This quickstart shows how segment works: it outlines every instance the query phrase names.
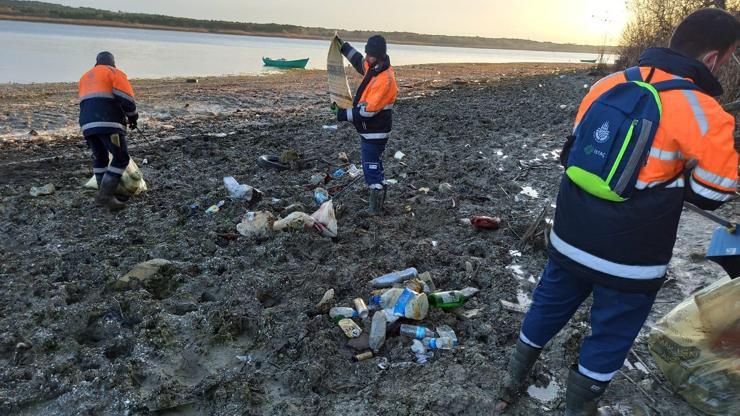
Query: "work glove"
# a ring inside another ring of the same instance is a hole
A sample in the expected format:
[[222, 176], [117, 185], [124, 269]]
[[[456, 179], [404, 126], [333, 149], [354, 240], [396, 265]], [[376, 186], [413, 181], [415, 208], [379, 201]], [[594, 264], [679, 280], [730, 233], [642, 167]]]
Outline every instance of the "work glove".
[[339, 109], [339, 108], [336, 103], [332, 103], [330, 109], [331, 112], [336, 116], [338, 115]]
[[130, 116], [128, 118], [128, 125], [129, 129], [133, 130], [137, 128], [138, 124], [137, 123], [139, 117], [138, 114], [134, 114], [136, 115]]

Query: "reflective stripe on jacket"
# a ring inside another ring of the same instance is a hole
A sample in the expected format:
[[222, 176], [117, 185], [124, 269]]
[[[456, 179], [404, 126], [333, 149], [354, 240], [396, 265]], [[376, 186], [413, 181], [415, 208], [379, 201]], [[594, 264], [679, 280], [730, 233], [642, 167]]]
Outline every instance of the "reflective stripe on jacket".
[[[591, 196], [564, 176], [561, 183], [549, 249], [551, 258], [582, 276], [622, 290], [635, 291], [653, 291], [658, 289], [664, 280], [672, 254], [684, 201], [690, 201], [706, 209], [713, 209], [734, 198], [738, 179], [738, 156], [734, 148], [734, 118], [725, 112], [715, 99], [703, 91], [717, 91], [716, 80], [702, 63], [666, 49], [654, 48], [643, 53], [640, 65], [643, 79], [647, 79], [652, 68], [656, 68], [651, 79], [652, 83], [679, 78], [684, 78], [695, 83], [702, 91], [673, 90], [659, 93], [664, 111], [645, 165], [640, 171], [635, 193], [626, 202], [611, 202]], [[592, 103], [602, 94], [619, 83], [626, 82], [624, 74], [620, 72], [606, 77], [594, 84], [581, 104], [575, 122], [576, 127]], [[690, 160], [696, 161], [696, 166], [691, 169]]]
[[347, 42], [342, 47], [342, 52], [358, 72], [365, 76], [356, 93], [353, 108], [340, 111], [338, 116], [339, 120], [352, 122], [364, 140], [376, 142], [384, 142], [389, 139], [392, 128], [392, 112], [397, 93], [397, 85], [393, 68], [388, 58], [383, 62], [377, 64], [371, 68], [360, 52], [355, 49]]
[[97, 65], [81, 77], [78, 85], [79, 89], [80, 111], [79, 123], [84, 136], [111, 133], [124, 133], [126, 129], [127, 118], [135, 116], [137, 112], [133, 89], [125, 73], [114, 67], [103, 65]]

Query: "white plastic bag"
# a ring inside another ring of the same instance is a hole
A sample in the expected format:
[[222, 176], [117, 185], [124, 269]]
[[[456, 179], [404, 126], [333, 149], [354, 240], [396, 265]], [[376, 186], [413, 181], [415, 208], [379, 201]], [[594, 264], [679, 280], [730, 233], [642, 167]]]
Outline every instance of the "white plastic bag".
[[[135, 196], [148, 189], [147, 185], [143, 178], [143, 174], [132, 158], [131, 157], [129, 164], [123, 174], [119, 186], [117, 193], [124, 193], [130, 195]], [[94, 174], [91, 179], [84, 184], [84, 187], [90, 189], [98, 189], [96, 180]]]

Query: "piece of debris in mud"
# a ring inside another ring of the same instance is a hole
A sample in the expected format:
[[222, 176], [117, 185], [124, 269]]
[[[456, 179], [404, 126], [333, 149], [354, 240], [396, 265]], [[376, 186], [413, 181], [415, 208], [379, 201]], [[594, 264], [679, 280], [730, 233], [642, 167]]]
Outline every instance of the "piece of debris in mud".
[[472, 216], [469, 220], [471, 225], [477, 229], [496, 230], [500, 229], [501, 219], [497, 217], [481, 216]]
[[529, 186], [524, 186], [520, 192], [520, 194], [521, 194], [532, 197], [533, 198], [538, 198], [539, 194], [538, 191], [533, 188]]
[[402, 151], [397, 151], [394, 155], [394, 159], [398, 161], [400, 161], [405, 157], [405, 153], [401, 152]]
[[144, 262], [139, 263], [127, 273], [120, 277], [115, 284], [116, 289], [120, 290], [128, 288], [135, 284], [143, 284], [159, 273], [162, 268], [172, 265], [172, 262], [168, 260], [159, 258], [155, 258]]
[[50, 195], [54, 193], [56, 189], [54, 185], [52, 184], [46, 184], [46, 185], [39, 187], [32, 187], [30, 190], [29, 194], [33, 197], [43, 196], [46, 195]]
[[240, 223], [236, 227], [238, 232], [244, 236], [258, 238], [266, 238], [270, 236], [273, 231], [279, 231], [314, 228], [321, 235], [328, 238], [335, 238], [337, 235], [337, 222], [332, 201], [330, 200], [323, 203], [316, 212], [310, 215], [299, 211], [295, 211], [283, 218], [275, 220], [272, 214], [265, 211], [247, 212]]

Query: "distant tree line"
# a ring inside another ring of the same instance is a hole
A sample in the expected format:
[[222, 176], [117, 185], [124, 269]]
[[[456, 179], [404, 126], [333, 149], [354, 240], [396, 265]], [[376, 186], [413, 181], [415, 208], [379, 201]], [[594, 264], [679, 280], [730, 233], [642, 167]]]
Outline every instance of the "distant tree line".
[[[70, 21], [111, 22], [123, 25], [140, 26], [155, 26], [161, 28], [186, 29], [217, 33], [252, 34], [260, 35], [311, 38], [329, 38], [334, 35], [335, 29], [277, 24], [248, 23], [213, 20], [202, 20], [151, 14], [133, 13], [110, 11], [84, 7], [77, 8], [35, 1], [0, 0], [0, 14], [8, 18], [29, 18], [57, 22]], [[599, 50], [596, 46], [542, 42], [522, 39], [432, 35], [406, 32], [381, 32], [390, 42], [411, 44], [461, 47], [550, 51], [581, 52], [595, 53]], [[343, 38], [349, 40], [363, 41], [378, 32], [356, 30], [358, 31], [340, 31]]]

